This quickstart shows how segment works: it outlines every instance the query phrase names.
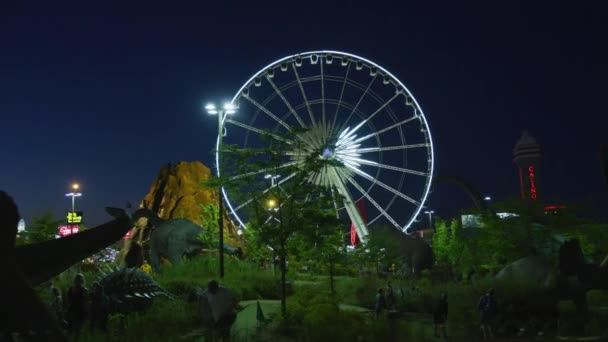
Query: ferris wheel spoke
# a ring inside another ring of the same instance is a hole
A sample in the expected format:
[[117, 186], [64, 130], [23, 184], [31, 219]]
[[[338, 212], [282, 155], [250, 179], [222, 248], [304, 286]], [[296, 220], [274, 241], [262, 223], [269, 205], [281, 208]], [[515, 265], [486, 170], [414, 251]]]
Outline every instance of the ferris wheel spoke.
[[341, 105], [345, 88], [347, 83], [349, 73], [352, 63], [348, 63], [347, 69], [345, 74], [344, 79], [341, 90], [339, 99], [337, 103], [336, 110], [335, 114], [334, 115], [333, 121], [330, 127], [330, 135], [332, 134], [334, 130]]
[[400, 167], [389, 165], [354, 157], [348, 157], [348, 159], [364, 165], [373, 166], [385, 169], [392, 170], [405, 173], [421, 176], [428, 176], [429, 174], [425, 172], [418, 171]]
[[353, 109], [347, 118], [343, 123], [341, 126], [340, 131], [343, 131], [347, 124], [350, 119], [355, 112], [362, 101], [363, 100], [373, 84], [376, 78], [376, 76], [374, 76], [361, 96]]
[[415, 205], [420, 205], [420, 202], [417, 201], [406, 195], [386, 184], [376, 179], [370, 175], [362, 171], [357, 168], [351, 168], [353, 167], [349, 168], [355, 173], [372, 182], [380, 186], [394, 194], [410, 202]]
[[308, 100], [301, 80], [296, 68], [296, 66], [292, 61], [292, 68], [296, 77], [303, 99], [306, 105], [307, 109], [312, 125], [312, 127], [317, 127], [317, 125]]
[[285, 163], [279, 166], [275, 167], [262, 169], [255, 171], [250, 172], [237, 175], [230, 177], [229, 180], [235, 180], [249, 176], [253, 176], [256, 175], [270, 172], [274, 171], [278, 169], [282, 169], [288, 167], [300, 164], [303, 162], [299, 161], [293, 161], [291, 162]]
[[327, 126], [326, 122], [325, 101], [325, 90], [323, 66], [324, 64], [322, 60], [321, 60], [319, 64], [320, 64], [321, 89], [322, 113], [322, 126], [323, 142], [327, 141]]
[[[288, 176], [284, 178], [262, 191], [262, 194], [265, 194], [273, 188], [278, 187], [292, 178], [296, 175], [295, 171]], [[244, 202], [240, 205], [233, 209], [235, 210], [233, 211], [237, 211], [252, 203], [255, 200], [252, 198]]]
[[359, 153], [380, 152], [395, 150], [411, 149], [413, 148], [428, 147], [431, 145], [427, 143], [422, 143], [424, 144], [416, 144], [402, 145], [394, 146], [378, 147], [366, 148], [362, 148], [355, 150]]
[[358, 143], [368, 139], [379, 135], [385, 132], [412, 121], [418, 118], [417, 116], [414, 116], [396, 123], [380, 130], [373, 133], [367, 135], [355, 140], [355, 143]]
[[306, 129], [308, 128], [304, 122], [297, 113], [281, 91], [272, 80], [269, 76], [266, 77], [268, 81], [287, 107], [298, 122], [302, 128]]
[[396, 94], [379, 107], [377, 110], [362, 121], [349, 132], [346, 136], [346, 137], [353, 136], [354, 133], [366, 123], [370, 120], [378, 113], [388, 106], [392, 101], [400, 95], [401, 94], [397, 93]]
[[265, 107], [260, 104], [249, 96], [244, 94], [243, 97], [246, 99], [270, 117], [276, 121], [290, 132], [292, 131], [292, 130], [291, 126], [290, 126], [279, 118], [273, 113]]
[[246, 124], [235, 120], [233, 119], [226, 119], [226, 123], [230, 123], [253, 132], [257, 133], [261, 135], [268, 135], [279, 141], [280, 141], [284, 142], [288, 144], [292, 144], [295, 142], [294, 141], [287, 139], [284, 138], [273, 133], [262, 130]]
[[353, 179], [349, 177], [348, 180], [359, 192], [361, 192], [366, 199], [384, 216], [394, 225], [398, 228], [401, 228], [399, 224], [377, 203], [357, 182]]

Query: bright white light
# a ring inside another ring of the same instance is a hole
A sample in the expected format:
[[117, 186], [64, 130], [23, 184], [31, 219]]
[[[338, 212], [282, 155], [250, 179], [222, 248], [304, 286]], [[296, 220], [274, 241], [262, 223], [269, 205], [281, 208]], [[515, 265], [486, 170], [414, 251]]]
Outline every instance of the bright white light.
[[20, 219], [20, 221], [18, 223], [18, 232], [22, 232], [25, 231], [26, 227], [25, 221], [24, 219]]
[[239, 236], [243, 235], [243, 230], [239, 229], [237, 231], [237, 235]]
[[78, 197], [82, 196], [82, 193], [69, 193], [64, 196], [71, 197]]
[[489, 196], [487, 196], [485, 197], [484, 198], [485, 201], [490, 201], [491, 199], [491, 197]]
[[216, 110], [216, 106], [214, 104], [210, 103], [206, 105], [205, 108], [208, 111], [212, 111]]
[[224, 104], [223, 108], [228, 111], [231, 110], [235, 110], [236, 108], [234, 104], [228, 102]]
[[428, 214], [434, 214], [434, 211], [432, 210], [430, 211], [426, 211], [423, 213]]

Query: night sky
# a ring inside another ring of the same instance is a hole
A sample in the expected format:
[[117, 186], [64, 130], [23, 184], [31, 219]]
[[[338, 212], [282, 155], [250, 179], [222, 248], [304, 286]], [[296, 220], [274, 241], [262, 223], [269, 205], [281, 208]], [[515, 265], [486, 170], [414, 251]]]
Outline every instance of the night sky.
[[[568, 2], [574, 6], [562, 7], [554, 0], [532, 7], [527, 3], [489, 1], [469, 6], [433, 2], [426, 7], [411, 4], [381, 5], [376, 2], [330, 4], [320, 0], [267, 5], [252, 1], [222, 6], [205, 2], [193, 7], [154, 7], [147, 2], [131, 7], [42, 7], [21, 5], [22, 1], [3, 1], [0, 5], [0, 188], [14, 196], [26, 221], [48, 209], [62, 217], [71, 205], [65, 195], [72, 180], [81, 183], [84, 196], [77, 200], [77, 208], [83, 210], [90, 225], [107, 221], [104, 205], [124, 206], [126, 200], [138, 205], [162, 166], [170, 162], [200, 160], [210, 167], [218, 122], [201, 109], [206, 101], [229, 99], [251, 75], [272, 61], [291, 54], [311, 50], [343, 50], [371, 59], [393, 73], [411, 90], [426, 113], [436, 147], [436, 174], [461, 176], [472, 182], [481, 192], [499, 200], [518, 193], [518, 177], [511, 150], [525, 128], [543, 145], [539, 196], [548, 201], [573, 202], [605, 193], [599, 171], [598, 152], [600, 143], [607, 143], [608, 63], [608, 11], [596, 2]], [[464, 195], [447, 185], [433, 190], [429, 205], [442, 216], [471, 204]]]

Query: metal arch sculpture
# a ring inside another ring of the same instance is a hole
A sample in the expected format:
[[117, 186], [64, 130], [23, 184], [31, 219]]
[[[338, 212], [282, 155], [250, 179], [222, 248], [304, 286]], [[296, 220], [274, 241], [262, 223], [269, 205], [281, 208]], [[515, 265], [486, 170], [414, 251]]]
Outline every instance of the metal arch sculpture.
[[476, 207], [480, 212], [484, 214], [488, 214], [492, 217], [495, 213], [487, 206], [480, 192], [470, 183], [463, 178], [456, 176], [435, 176], [433, 178], [432, 185], [435, 186], [446, 183], [456, 185], [462, 189], [471, 199]]

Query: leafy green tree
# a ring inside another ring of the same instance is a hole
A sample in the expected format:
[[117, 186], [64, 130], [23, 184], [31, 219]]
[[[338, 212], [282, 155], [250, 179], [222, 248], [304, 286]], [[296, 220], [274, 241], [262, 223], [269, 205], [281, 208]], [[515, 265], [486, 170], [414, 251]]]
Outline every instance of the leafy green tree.
[[346, 261], [345, 239], [342, 230], [342, 224], [335, 214], [335, 211], [329, 210], [319, 212], [316, 218], [317, 225], [312, 229], [305, 231], [298, 232], [291, 241], [290, 248], [296, 255], [305, 260], [314, 260], [326, 268], [329, 276], [331, 294], [335, 293], [335, 278], [337, 264], [338, 265]]
[[[334, 198], [328, 194], [331, 190], [316, 185], [308, 178], [325, 167], [336, 162], [330, 159], [324, 159], [306, 150], [299, 142], [281, 138], [277, 132], [266, 134], [267, 147], [259, 149], [241, 149], [237, 146], [222, 145], [223, 167], [228, 171], [222, 174], [222, 178], [206, 182], [205, 186], [224, 187], [237, 202], [244, 203], [240, 212], [247, 219], [249, 228], [255, 231], [255, 238], [260, 245], [264, 244], [270, 247], [279, 260], [281, 279], [281, 314], [286, 321], [286, 284], [287, 262], [290, 252], [290, 241], [297, 233], [314, 231], [333, 209]], [[271, 175], [285, 175], [281, 181], [262, 177], [266, 174]]]
[[217, 205], [210, 203], [206, 205], [201, 204], [200, 207], [203, 214], [200, 215], [204, 230], [199, 236], [199, 240], [203, 242], [207, 248], [213, 248], [218, 245], [219, 240], [218, 237], [219, 234], [218, 225], [219, 210]]
[[45, 212], [40, 215], [33, 218], [31, 223], [27, 227], [26, 231], [22, 233], [25, 243], [32, 243], [41, 242], [49, 240], [54, 239], [58, 232], [58, 226], [63, 223], [63, 220], [54, 218], [53, 214], [50, 212]]
[[442, 264], [448, 264], [448, 255], [450, 251], [450, 238], [451, 232], [446, 225], [446, 223], [444, 220], [437, 218], [435, 221], [435, 232], [433, 236], [433, 250], [437, 263]]

